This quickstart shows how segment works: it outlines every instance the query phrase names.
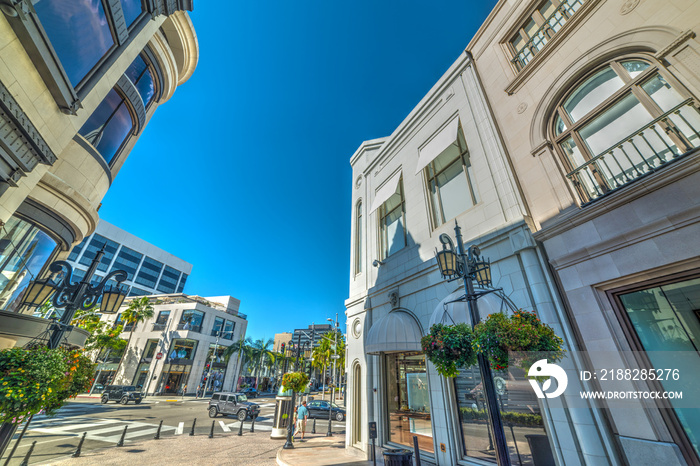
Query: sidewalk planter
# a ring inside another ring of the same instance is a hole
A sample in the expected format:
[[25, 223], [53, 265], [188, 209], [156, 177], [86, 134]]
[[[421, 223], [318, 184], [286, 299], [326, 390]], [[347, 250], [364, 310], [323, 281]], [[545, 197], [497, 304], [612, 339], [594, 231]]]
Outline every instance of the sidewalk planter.
[[383, 451], [383, 455], [384, 461], [385, 466], [412, 466], [413, 464], [412, 458], [413, 454], [412, 450], [402, 449], [389, 449]]

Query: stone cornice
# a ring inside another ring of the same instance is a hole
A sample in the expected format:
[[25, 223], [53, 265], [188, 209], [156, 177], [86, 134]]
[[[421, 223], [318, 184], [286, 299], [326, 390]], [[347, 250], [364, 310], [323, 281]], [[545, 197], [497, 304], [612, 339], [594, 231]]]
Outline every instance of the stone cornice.
[[672, 42], [661, 50], [656, 53], [654, 58], [661, 60], [669, 54], [674, 50], [687, 41], [696, 37], [695, 32], [691, 30], [687, 30], [682, 33]]

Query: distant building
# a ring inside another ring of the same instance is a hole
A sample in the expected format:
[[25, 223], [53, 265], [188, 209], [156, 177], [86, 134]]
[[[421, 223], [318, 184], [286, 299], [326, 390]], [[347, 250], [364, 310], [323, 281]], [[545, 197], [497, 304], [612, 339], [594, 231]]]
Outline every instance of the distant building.
[[294, 345], [300, 344], [303, 348], [313, 339], [313, 343], [310, 347], [316, 347], [320, 345], [323, 335], [333, 331], [333, 326], [330, 324], [323, 324], [315, 325], [313, 324], [308, 326], [308, 328], [299, 329], [295, 329], [291, 341], [292, 339]]
[[129, 287], [129, 296], [135, 296], [178, 293], [183, 292], [186, 281], [192, 269], [192, 265], [173, 255], [101, 219], [94, 233], [87, 237], [72, 249], [67, 260], [73, 267], [73, 276], [76, 281], [83, 278], [97, 252], [104, 246], [105, 252], [92, 281], [96, 282], [102, 279], [104, 275], [115, 270], [125, 270], [129, 276], [123, 284]]
[[287, 343], [292, 340], [293, 333], [288, 332], [279, 333], [275, 334], [274, 338], [273, 349], [274, 352], [282, 352], [282, 345]]
[[[136, 325], [131, 342], [124, 352], [124, 361], [117, 375], [117, 371], [122, 354], [102, 354], [98, 359], [102, 361], [97, 368], [97, 383], [104, 385], [111, 383], [138, 385], [148, 394], [180, 394], [186, 385], [186, 393], [195, 393], [197, 386], [206, 384], [209, 392], [220, 390], [235, 390], [240, 370], [240, 359], [234, 354], [227, 363], [223, 356], [225, 348], [245, 337], [247, 326], [246, 315], [239, 312], [240, 300], [229, 296], [203, 298], [186, 294], [149, 295], [154, 311], [154, 317]], [[122, 312], [115, 315], [106, 315], [101, 319], [118, 324], [121, 320]], [[132, 328], [126, 325], [121, 338], [128, 339]], [[121, 310], [125, 310], [129, 303], [128, 298]]]

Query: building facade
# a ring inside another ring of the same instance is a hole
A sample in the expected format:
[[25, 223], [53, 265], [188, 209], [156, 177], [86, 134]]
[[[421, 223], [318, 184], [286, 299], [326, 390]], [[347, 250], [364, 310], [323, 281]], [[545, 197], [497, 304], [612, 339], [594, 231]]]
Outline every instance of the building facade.
[[287, 345], [292, 339], [293, 334], [289, 332], [279, 333], [275, 334], [273, 342], [273, 351], [278, 353], [283, 352]]
[[[481, 318], [495, 312], [510, 312], [517, 307], [535, 311], [570, 347], [572, 339], [542, 249], [533, 239], [531, 218], [516, 182], [470, 56], [464, 52], [390, 136], [363, 143], [350, 160], [353, 171], [350, 294], [346, 301], [347, 347], [346, 357], [348, 414], [346, 448], [368, 457], [371, 447], [367, 422], [376, 421], [379, 447], [413, 447], [413, 437], [417, 436], [422, 464], [487, 464], [495, 462], [492, 433], [484, 421], [486, 400], [477, 366], [461, 368], [454, 380], [440, 376], [421, 351], [420, 340], [434, 323], [470, 323], [461, 283], [442, 281], [434, 256], [441, 233], [454, 237], [455, 220], [460, 224], [466, 247], [475, 243], [490, 259], [494, 286], [502, 290], [479, 299]], [[503, 419], [510, 421], [506, 437], [513, 464], [533, 464], [533, 448], [552, 452], [558, 459], [567, 453], [546, 434], [556, 430], [561, 437], [579, 439], [578, 427], [566, 414], [538, 401], [522, 370], [511, 369], [495, 373], [499, 380], [498, 401]], [[588, 428], [596, 424], [591, 415], [585, 413], [575, 420]]]
[[66, 260], [73, 266], [73, 275], [76, 281], [83, 278], [89, 266], [99, 250], [104, 247], [105, 253], [92, 280], [100, 282], [103, 276], [115, 270], [125, 270], [129, 276], [121, 285], [129, 287], [128, 296], [138, 296], [162, 294], [182, 293], [187, 279], [191, 273], [192, 265], [177, 257], [101, 219], [95, 231], [73, 248]]
[[22, 344], [45, 329], [46, 322], [17, 314], [22, 293], [31, 280], [44, 274], [46, 265], [53, 260], [66, 258], [71, 248], [93, 232], [97, 225], [100, 202], [156, 109], [171, 97], [177, 86], [187, 81], [194, 71], [198, 58], [198, 45], [193, 26], [186, 11], [192, 9], [192, 1], [130, 0], [106, 1], [43, 0], [39, 2], [22, 0], [4, 4], [0, 12], [0, 200], [0, 315], [4, 323], [0, 343], [4, 347]]
[[[683, 382], [649, 380], [620, 384], [624, 390], [672, 390], [685, 387], [684, 396], [696, 397], [698, 382], [700, 327], [700, 241], [700, 111], [700, 3], [694, 0], [663, 2], [659, 0], [500, 1], [468, 47], [478, 71], [531, 215], [535, 238], [544, 248], [564, 300], [575, 348], [607, 356], [591, 356], [589, 370], [615, 364], [629, 369], [666, 368], [667, 362], [658, 355], [675, 351], [673, 367], [680, 370]], [[560, 464], [700, 465], [700, 419], [696, 409], [669, 400], [637, 401], [623, 410], [603, 400], [596, 404], [598, 442], [593, 435], [578, 448], [566, 438], [558, 439], [572, 453], [560, 459]], [[637, 359], [622, 360], [624, 352], [635, 352]]]
[[[103, 385], [110, 383], [140, 386], [146, 394], [181, 394], [184, 388], [186, 394], [194, 394], [200, 385], [210, 392], [224, 390], [235, 390], [240, 370], [240, 356], [236, 353], [226, 361], [223, 353], [226, 348], [245, 337], [247, 326], [246, 315], [239, 312], [240, 300], [229, 296], [204, 298], [182, 294], [148, 296], [154, 310], [154, 317], [136, 325], [125, 325], [121, 337], [131, 341], [123, 353], [104, 353], [97, 357], [101, 362], [97, 367], [96, 382]], [[129, 304], [128, 300], [117, 315], [103, 315], [102, 320], [120, 324], [121, 314]]]
[[300, 344], [302, 349], [307, 355], [311, 350], [319, 345], [324, 335], [333, 331], [333, 325], [329, 324], [321, 324], [317, 325], [313, 324], [308, 326], [308, 328], [294, 330], [291, 340], [295, 348], [297, 344]]

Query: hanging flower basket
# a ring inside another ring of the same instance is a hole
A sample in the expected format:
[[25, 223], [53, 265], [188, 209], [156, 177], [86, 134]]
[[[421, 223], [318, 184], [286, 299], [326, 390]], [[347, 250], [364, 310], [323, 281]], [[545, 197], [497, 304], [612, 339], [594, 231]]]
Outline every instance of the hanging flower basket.
[[455, 377], [458, 373], [458, 368], [475, 365], [477, 360], [473, 345], [474, 336], [471, 327], [467, 324], [446, 325], [436, 324], [430, 328], [430, 333], [421, 339], [421, 347], [427, 358], [433, 363], [440, 374], [447, 377]]
[[51, 350], [45, 347], [29, 349], [13, 348], [0, 351], [0, 422], [20, 423], [28, 416], [43, 412], [49, 415], [53, 414], [64, 404], [65, 400], [90, 389], [95, 365], [79, 350], [69, 350], [61, 348]]
[[[485, 353], [495, 370], [503, 370], [508, 368], [509, 363], [528, 371], [530, 366], [538, 359], [547, 358], [551, 363], [562, 359], [564, 352], [562, 339], [556, 335], [551, 327], [541, 322], [534, 312], [519, 310], [509, 316], [499, 313], [489, 315], [487, 319], [476, 325], [474, 329], [474, 343], [476, 352]], [[509, 352], [514, 355], [514, 360], [509, 362]], [[536, 355], [527, 353], [537, 353]]]
[[287, 390], [292, 390], [297, 393], [302, 392], [305, 390], [309, 382], [309, 378], [305, 373], [301, 372], [293, 372], [284, 374], [282, 381], [282, 386]]

